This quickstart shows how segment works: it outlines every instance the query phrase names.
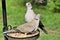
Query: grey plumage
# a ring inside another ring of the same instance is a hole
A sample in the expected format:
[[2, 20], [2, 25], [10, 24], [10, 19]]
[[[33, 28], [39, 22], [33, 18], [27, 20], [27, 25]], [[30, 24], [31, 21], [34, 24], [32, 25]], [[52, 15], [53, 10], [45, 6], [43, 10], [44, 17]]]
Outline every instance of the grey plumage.
[[38, 28], [40, 18], [40, 14], [36, 15], [36, 16], [31, 22], [23, 24], [23, 25], [17, 27], [16, 29], [20, 31], [20, 32], [27, 33], [31, 33], [32, 31], [36, 31]]
[[[19, 26], [15, 29], [13, 30], [8, 31], [10, 32], [11, 31], [15, 31], [25, 33], [25, 34], [30, 33], [33, 31], [36, 31], [38, 28], [40, 18], [40, 14], [37, 14], [36, 16], [31, 22], [23, 24]], [[4, 33], [6, 33], [5, 31]]]
[[[26, 3], [27, 11], [25, 15], [25, 21], [27, 22], [31, 22], [34, 18], [36, 15], [33, 10], [32, 7], [31, 3], [29, 2]], [[39, 28], [41, 29], [47, 34], [46, 28], [45, 30], [43, 23], [42, 25], [41, 19], [39, 23]], [[39, 2], [40, 2], [40, 1], [39, 0]]]
[[25, 20], [26, 22], [30, 22], [34, 19], [36, 15], [33, 10], [32, 7], [31, 3], [29, 2], [26, 3], [27, 11], [25, 15]]

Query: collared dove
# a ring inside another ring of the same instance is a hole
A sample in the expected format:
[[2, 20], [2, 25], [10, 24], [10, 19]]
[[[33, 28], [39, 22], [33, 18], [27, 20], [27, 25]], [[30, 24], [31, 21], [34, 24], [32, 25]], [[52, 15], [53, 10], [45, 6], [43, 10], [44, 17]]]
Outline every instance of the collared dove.
[[30, 2], [28, 2], [27, 4], [26, 2], [27, 11], [25, 15], [25, 20], [26, 22], [30, 22], [34, 19], [36, 15], [32, 9], [32, 6]]
[[[26, 3], [27, 11], [25, 15], [25, 21], [27, 22], [31, 22], [34, 18], [36, 15], [33, 10], [32, 7], [31, 3], [29, 2]], [[39, 28], [40, 28], [47, 34], [46, 28], [45, 30], [43, 23], [42, 25], [41, 19], [39, 23]]]
[[13, 31], [20, 32], [27, 34], [28, 33], [32, 33], [32, 32], [37, 30], [38, 28], [40, 18], [40, 14], [37, 14], [35, 18], [30, 22], [23, 24], [12, 30], [4, 32], [5, 33]]

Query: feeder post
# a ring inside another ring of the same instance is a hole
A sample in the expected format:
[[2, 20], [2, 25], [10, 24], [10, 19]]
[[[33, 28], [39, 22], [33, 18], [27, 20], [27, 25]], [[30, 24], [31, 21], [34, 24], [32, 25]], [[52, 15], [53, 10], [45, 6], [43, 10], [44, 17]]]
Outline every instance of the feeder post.
[[[7, 24], [7, 20], [6, 11], [6, 2], [5, 4], [6, 0], [2, 0], [2, 8], [3, 20], [3, 32], [8, 30]], [[4, 35], [5, 40], [8, 40], [6, 36]]]
[[6, 5], [5, 0], [2, 0], [2, 7], [3, 19], [3, 32], [8, 30], [7, 23], [7, 18], [6, 9]]

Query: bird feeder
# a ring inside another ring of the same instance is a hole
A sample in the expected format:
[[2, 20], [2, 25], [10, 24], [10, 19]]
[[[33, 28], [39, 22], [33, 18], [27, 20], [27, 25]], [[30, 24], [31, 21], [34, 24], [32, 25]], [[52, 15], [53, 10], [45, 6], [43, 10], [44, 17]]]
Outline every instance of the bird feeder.
[[[36, 32], [29, 36], [23, 37], [14, 37], [7, 35], [13, 32], [7, 33], [5, 33], [4, 36], [5, 39], [3, 40], [37, 40], [38, 36], [39, 38], [39, 34], [40, 34], [38, 30]], [[2, 7], [3, 19], [3, 32], [8, 31], [7, 20], [6, 7], [6, 2], [5, 4], [6, 0], [2, 0]], [[12, 29], [11, 25], [9, 25], [10, 29]]]
[[[9, 40], [37, 40], [39, 36], [39, 31], [34, 32], [36, 33], [26, 35], [24, 34], [13, 32], [15, 33], [9, 32], [11, 33], [6, 33], [5, 35], [8, 39]], [[16, 36], [17, 35], [19, 36]], [[22, 36], [21, 37], [21, 35], [22, 35]]]

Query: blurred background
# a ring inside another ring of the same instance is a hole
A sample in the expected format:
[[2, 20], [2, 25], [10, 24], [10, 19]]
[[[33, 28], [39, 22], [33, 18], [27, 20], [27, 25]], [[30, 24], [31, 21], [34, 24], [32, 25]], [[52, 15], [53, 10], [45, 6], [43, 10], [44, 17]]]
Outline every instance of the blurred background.
[[[16, 26], [20, 25], [24, 23], [25, 23], [25, 21], [24, 17], [26, 13], [26, 5], [25, 7], [26, 2], [30, 1], [33, 7], [33, 9], [36, 14], [40, 13], [42, 15], [42, 19], [41, 20], [47, 30], [49, 34], [45, 34], [41, 29], [40, 32], [41, 30], [40, 34], [41, 34], [39, 38], [37, 39], [40, 40], [60, 40], [60, 0], [6, 0], [6, 5], [7, 15], [7, 19], [8, 25], [12, 25], [13, 27]], [[2, 11], [2, 0], [0, 0], [0, 39], [3, 40], [4, 40], [3, 35], [2, 28], [3, 30], [3, 24]]]

